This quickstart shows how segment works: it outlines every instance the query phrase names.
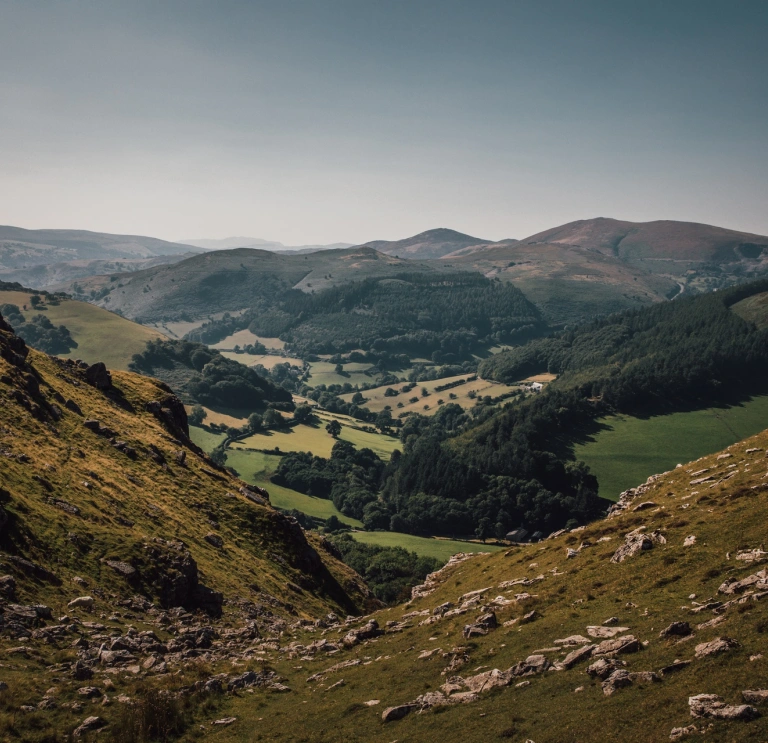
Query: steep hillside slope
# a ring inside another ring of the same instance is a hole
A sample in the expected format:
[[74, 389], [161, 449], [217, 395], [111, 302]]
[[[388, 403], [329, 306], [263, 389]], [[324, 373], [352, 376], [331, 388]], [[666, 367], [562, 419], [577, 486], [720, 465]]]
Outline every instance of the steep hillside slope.
[[126, 371], [133, 355], [144, 350], [147, 342], [165, 338], [157, 331], [133, 322], [114, 313], [88, 303], [58, 297], [53, 304], [44, 297], [42, 304], [35, 309], [31, 307], [30, 298], [35, 292], [26, 291], [0, 291], [0, 306], [7, 304], [19, 306], [22, 316], [28, 321], [36, 315], [43, 315], [55, 325], [65, 325], [77, 345], [69, 353], [57, 354], [65, 358], [81, 359], [92, 364], [100, 360], [111, 368]]
[[[768, 734], [765, 634], [768, 616], [764, 513], [768, 503], [768, 433], [762, 433], [723, 452], [673, 469], [626, 494], [619, 509], [609, 518], [535, 544], [522, 545], [488, 556], [459, 555], [417, 590], [408, 604], [376, 613], [356, 624], [358, 634], [305, 632], [286, 639], [284, 652], [273, 651], [268, 658], [295, 693], [279, 698], [234, 698], [223, 713], [236, 719], [213, 735], [213, 741], [279, 740], [284, 741], [437, 741], [467, 743], [501, 740], [571, 743], [616, 740], [639, 743], [701, 738], [716, 741], [763, 741]], [[328, 658], [316, 641], [349, 646]]]
[[[309, 540], [296, 523], [270, 508], [266, 492], [257, 492], [210, 462], [188, 438], [185, 408], [164, 384], [137, 375], [81, 365], [33, 352], [0, 320], [0, 640], [3, 668], [0, 690], [0, 737], [30, 741], [71, 730], [88, 715], [89, 695], [117, 687], [126, 693], [150, 676], [177, 683], [193, 683], [206, 663], [256, 657], [258, 639], [276, 637], [286, 626], [335, 611], [343, 615], [375, 603], [358, 577], [335, 559], [318, 539]], [[99, 716], [115, 720], [120, 710], [99, 709]], [[96, 687], [96, 692], [77, 692], [84, 686]]]
[[419, 260], [439, 259], [448, 254], [458, 250], [478, 245], [486, 245], [493, 241], [477, 238], [445, 228], [439, 228], [424, 232], [408, 238], [396, 241], [389, 241], [381, 240], [368, 242], [362, 247], [370, 247], [380, 252], [404, 258]]

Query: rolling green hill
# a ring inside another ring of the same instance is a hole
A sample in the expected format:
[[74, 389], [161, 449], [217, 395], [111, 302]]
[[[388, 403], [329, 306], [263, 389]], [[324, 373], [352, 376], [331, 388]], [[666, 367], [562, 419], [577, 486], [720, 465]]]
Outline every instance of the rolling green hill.
[[126, 371], [133, 355], [143, 351], [147, 342], [164, 338], [159, 332], [133, 322], [114, 313], [88, 303], [69, 299], [60, 299], [56, 305], [46, 301], [37, 309], [31, 309], [30, 298], [34, 291], [0, 291], [0, 305], [9, 304], [18, 306], [27, 321], [37, 314], [43, 314], [55, 325], [65, 325], [78, 346], [62, 357], [81, 359], [91, 364], [101, 360], [110, 368]]

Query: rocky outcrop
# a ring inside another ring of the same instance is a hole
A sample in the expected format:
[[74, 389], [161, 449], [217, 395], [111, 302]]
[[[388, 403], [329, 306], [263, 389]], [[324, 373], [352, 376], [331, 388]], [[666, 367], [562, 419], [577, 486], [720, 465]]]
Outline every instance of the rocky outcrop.
[[695, 650], [695, 654], [696, 658], [701, 658], [722, 653], [739, 647], [739, 643], [734, 639], [726, 637], [719, 637], [712, 641], [696, 645]]
[[146, 410], [154, 415], [174, 437], [178, 438], [185, 442], [189, 440], [189, 428], [186, 410], [182, 401], [175, 395], [171, 394], [160, 400], [152, 401], [146, 403]]

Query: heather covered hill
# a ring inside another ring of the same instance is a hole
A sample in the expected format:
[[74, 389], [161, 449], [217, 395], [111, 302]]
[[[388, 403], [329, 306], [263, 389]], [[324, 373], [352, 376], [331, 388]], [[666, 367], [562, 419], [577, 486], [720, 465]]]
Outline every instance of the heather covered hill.
[[705, 224], [666, 220], [638, 223], [606, 218], [580, 220], [535, 234], [520, 241], [527, 243], [549, 243], [582, 247], [618, 257], [628, 262], [651, 260], [725, 263], [744, 260], [768, 260], [768, 237]]

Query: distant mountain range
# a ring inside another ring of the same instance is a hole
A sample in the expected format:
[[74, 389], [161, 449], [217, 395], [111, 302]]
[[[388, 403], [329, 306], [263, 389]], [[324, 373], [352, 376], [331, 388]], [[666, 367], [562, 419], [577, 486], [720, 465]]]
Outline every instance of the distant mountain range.
[[353, 243], [338, 242], [324, 245], [320, 244], [293, 246], [287, 246], [280, 242], [242, 236], [219, 239], [186, 239], [179, 242], [195, 247], [207, 250], [224, 250], [242, 248], [250, 248], [289, 253], [306, 253], [331, 249], [341, 249], [352, 247]]

